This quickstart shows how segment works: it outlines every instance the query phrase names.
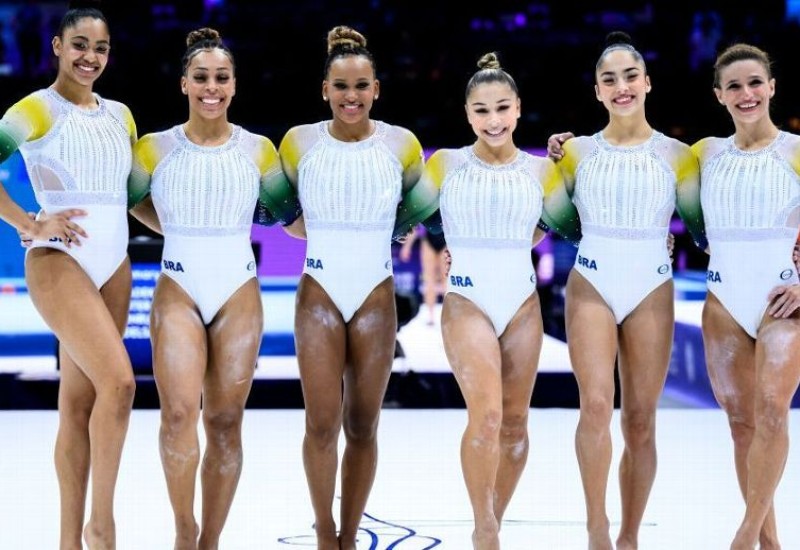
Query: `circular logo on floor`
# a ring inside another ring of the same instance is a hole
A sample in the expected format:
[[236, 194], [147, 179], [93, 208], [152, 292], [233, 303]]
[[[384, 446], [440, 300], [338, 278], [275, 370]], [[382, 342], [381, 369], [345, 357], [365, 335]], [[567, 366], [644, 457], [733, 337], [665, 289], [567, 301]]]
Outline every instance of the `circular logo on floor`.
[[783, 280], [787, 280], [791, 278], [793, 271], [792, 269], [786, 269], [780, 274], [780, 278]]
[[659, 266], [658, 270], [657, 270], [659, 274], [665, 274], [669, 272], [670, 268], [669, 264], [664, 264], [660, 266]]

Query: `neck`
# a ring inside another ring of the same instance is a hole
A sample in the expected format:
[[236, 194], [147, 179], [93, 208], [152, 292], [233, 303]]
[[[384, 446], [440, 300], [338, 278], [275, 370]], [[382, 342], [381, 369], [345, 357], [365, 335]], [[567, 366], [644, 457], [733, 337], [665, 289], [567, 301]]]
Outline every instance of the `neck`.
[[92, 87], [79, 84], [73, 81], [58, 76], [56, 80], [51, 87], [60, 95], [72, 103], [80, 107], [93, 108], [97, 107], [97, 101], [93, 93]]
[[192, 115], [184, 125], [184, 131], [188, 139], [195, 144], [203, 146], [212, 146], [219, 145], [226, 142], [231, 137], [232, 129], [226, 117], [222, 117], [211, 120], [203, 119]]
[[474, 154], [482, 161], [492, 165], [504, 165], [513, 162], [517, 156], [518, 150], [511, 139], [501, 146], [497, 147], [491, 147], [483, 141], [478, 139], [473, 147]]
[[329, 132], [336, 140], [347, 142], [357, 142], [365, 140], [373, 134], [375, 130], [375, 126], [373, 121], [369, 119], [353, 124], [346, 124], [341, 122], [334, 118], [328, 125]]
[[779, 130], [771, 120], [766, 118], [751, 124], [736, 124], [736, 129], [734, 137], [734, 142], [739, 149], [746, 150], [757, 150], [761, 149], [769, 144], [777, 137]]
[[641, 143], [645, 141], [651, 137], [653, 130], [643, 114], [629, 117], [612, 117], [603, 131], [603, 137], [610, 143], [614, 145], [633, 145]]

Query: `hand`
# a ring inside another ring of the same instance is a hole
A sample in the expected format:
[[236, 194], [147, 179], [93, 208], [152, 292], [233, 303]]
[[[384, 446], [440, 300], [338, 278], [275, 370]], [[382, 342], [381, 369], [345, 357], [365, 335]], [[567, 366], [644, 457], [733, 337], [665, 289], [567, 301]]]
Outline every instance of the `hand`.
[[[33, 242], [32, 236], [26, 233], [21, 230], [18, 230], [18, 234], [20, 239], [20, 245], [24, 248], [29, 248]], [[28, 217], [33, 221], [37, 220], [36, 219], [36, 214], [33, 212], [27, 212]]]
[[77, 209], [69, 209], [53, 214], [48, 214], [41, 211], [34, 222], [34, 229], [29, 236], [36, 240], [48, 240], [54, 238], [59, 239], [66, 247], [70, 248], [74, 244], [81, 247], [80, 237], [87, 238], [88, 236], [81, 226], [74, 222], [71, 218], [85, 216], [88, 214], [85, 210]]
[[452, 258], [448, 248], [443, 249], [444, 267], [444, 277], [446, 280], [449, 276], [449, 273], [452, 262]]
[[797, 244], [796, 244], [793, 250], [793, 259], [797, 272], [800, 273], [800, 243], [799, 243]]
[[768, 314], [776, 318], [789, 318], [800, 306], [800, 284], [794, 284], [792, 285], [780, 285], [774, 288], [770, 293], [767, 300], [771, 304], [767, 310]]
[[549, 137], [547, 144], [547, 156], [556, 162], [562, 159], [564, 155], [562, 144], [569, 139], [575, 136], [570, 132], [563, 132], [565, 133], [554, 134]]
[[671, 233], [669, 233], [667, 239], [667, 247], [670, 259], [673, 259], [673, 254], [675, 242], [675, 236]]

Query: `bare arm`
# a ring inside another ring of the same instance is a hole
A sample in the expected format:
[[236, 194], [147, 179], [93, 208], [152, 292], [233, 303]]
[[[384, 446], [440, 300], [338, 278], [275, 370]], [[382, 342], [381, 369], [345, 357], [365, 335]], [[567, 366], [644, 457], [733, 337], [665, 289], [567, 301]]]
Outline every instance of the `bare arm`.
[[163, 235], [163, 232], [154, 206], [152, 200], [152, 196], [149, 195], [130, 210], [130, 214], [141, 223], [153, 231]]

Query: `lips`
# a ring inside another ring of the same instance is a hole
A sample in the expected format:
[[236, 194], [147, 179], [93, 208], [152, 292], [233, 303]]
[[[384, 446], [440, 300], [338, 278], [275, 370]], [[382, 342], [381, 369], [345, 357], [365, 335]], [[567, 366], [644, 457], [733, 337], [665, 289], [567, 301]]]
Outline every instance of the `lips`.
[[613, 100], [614, 104], [625, 106], [630, 104], [633, 102], [634, 96], [630, 95], [622, 95], [624, 96], [619, 96]]

